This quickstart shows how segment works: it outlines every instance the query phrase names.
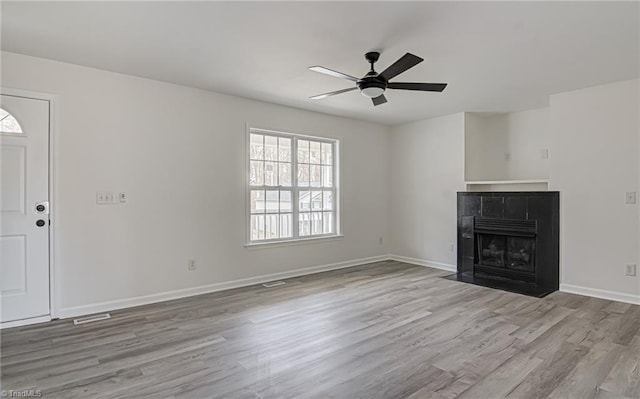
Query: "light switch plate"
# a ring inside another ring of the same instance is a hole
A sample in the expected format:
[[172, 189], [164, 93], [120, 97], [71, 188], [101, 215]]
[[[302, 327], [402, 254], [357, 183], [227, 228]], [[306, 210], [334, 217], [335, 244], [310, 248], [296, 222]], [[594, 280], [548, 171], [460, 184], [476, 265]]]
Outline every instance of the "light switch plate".
[[635, 204], [636, 202], [636, 192], [627, 192], [625, 196], [625, 203], [628, 204]]
[[117, 203], [116, 198], [113, 192], [104, 191], [100, 191], [96, 193], [96, 204], [102, 205], [109, 204], [113, 204]]

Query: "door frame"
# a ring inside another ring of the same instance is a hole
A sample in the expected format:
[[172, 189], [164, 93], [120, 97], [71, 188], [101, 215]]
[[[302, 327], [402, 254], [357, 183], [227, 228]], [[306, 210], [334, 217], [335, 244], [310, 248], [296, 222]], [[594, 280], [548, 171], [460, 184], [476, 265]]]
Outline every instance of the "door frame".
[[31, 99], [48, 101], [49, 105], [49, 126], [48, 137], [49, 141], [48, 145], [49, 149], [48, 153], [49, 157], [48, 168], [49, 214], [50, 225], [49, 226], [49, 315], [40, 317], [0, 323], [0, 329], [45, 322], [58, 318], [57, 303], [57, 298], [55, 289], [57, 256], [57, 243], [58, 221], [56, 215], [56, 207], [58, 196], [56, 189], [57, 183], [55, 163], [57, 152], [58, 116], [58, 96], [52, 93], [40, 92], [0, 86], [0, 94]]

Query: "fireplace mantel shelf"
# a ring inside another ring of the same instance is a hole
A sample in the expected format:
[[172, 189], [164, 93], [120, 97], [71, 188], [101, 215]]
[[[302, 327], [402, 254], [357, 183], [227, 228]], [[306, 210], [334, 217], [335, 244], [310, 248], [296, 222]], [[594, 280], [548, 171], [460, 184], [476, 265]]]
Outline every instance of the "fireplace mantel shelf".
[[465, 181], [464, 183], [468, 185], [487, 185], [510, 184], [548, 184], [550, 180], [538, 179], [534, 179], [532, 180], [502, 180], [480, 181]]
[[547, 191], [549, 186], [549, 181], [542, 179], [534, 179], [526, 180], [498, 180], [476, 181], [465, 181], [467, 191], [473, 192], [492, 191], [494, 192], [499, 191]]

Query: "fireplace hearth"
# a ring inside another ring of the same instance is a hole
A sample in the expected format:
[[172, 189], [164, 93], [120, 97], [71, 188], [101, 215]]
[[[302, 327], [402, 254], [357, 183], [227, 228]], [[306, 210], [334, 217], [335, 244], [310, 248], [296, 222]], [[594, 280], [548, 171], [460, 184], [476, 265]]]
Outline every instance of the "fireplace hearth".
[[542, 297], [558, 289], [559, 239], [559, 192], [459, 192], [458, 200], [458, 273], [448, 278], [534, 296]]

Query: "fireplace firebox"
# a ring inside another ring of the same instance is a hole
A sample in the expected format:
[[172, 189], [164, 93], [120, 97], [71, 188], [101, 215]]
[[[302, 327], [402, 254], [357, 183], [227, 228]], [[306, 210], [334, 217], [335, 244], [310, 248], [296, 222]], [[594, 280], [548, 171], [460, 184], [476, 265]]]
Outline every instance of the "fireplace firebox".
[[462, 281], [540, 297], [558, 289], [559, 237], [559, 192], [459, 192], [458, 197], [458, 273], [449, 278]]

